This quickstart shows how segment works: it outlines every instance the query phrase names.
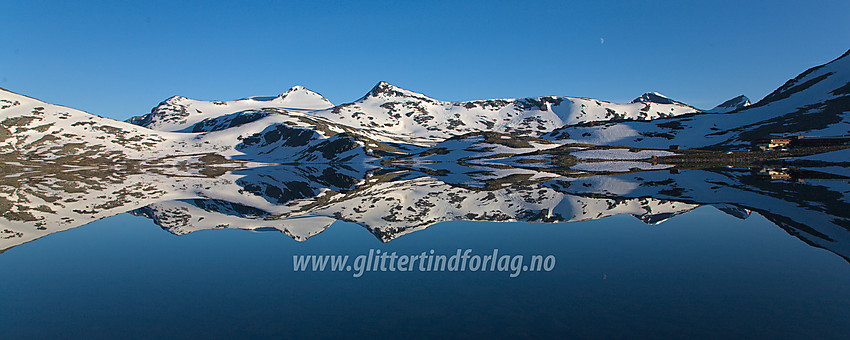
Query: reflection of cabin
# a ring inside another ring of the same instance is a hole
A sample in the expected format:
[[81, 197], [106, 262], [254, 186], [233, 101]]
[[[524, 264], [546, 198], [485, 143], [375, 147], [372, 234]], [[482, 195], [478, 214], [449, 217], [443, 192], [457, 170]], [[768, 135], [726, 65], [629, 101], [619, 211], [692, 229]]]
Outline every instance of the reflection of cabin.
[[758, 139], [753, 141], [753, 149], [757, 151], [779, 150], [783, 149], [787, 149], [791, 142], [791, 138], [769, 138], [765, 139]]
[[791, 179], [791, 176], [787, 170], [788, 169], [765, 168], [761, 168], [755, 175], [760, 178], [771, 179]]
[[820, 181], [829, 180], [848, 181], [850, 177], [841, 175], [822, 172], [795, 168], [782, 168], [761, 167], [757, 168], [751, 168], [751, 173], [757, 178], [768, 180], [781, 180], [789, 182], [803, 182], [807, 180], [816, 180]]

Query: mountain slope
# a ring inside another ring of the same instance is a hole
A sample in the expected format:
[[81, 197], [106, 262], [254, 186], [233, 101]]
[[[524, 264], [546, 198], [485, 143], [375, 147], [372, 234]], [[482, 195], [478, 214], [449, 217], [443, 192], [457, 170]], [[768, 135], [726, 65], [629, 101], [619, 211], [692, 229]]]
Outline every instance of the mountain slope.
[[193, 134], [193, 143], [215, 150], [220, 155], [235, 159], [271, 163], [314, 163], [341, 162], [358, 164], [375, 160], [389, 154], [402, 153], [393, 147], [377, 141], [356, 129], [334, 123], [328, 120], [293, 111], [274, 109], [264, 109], [269, 115], [258, 120], [236, 127], [207, 133]]
[[152, 109], [150, 114], [130, 118], [127, 122], [159, 131], [192, 132], [214, 131], [239, 125], [256, 120], [269, 114], [262, 109], [271, 108], [293, 111], [308, 111], [328, 108], [334, 105], [320, 94], [297, 85], [277, 97], [251, 97], [233, 101], [206, 101], [194, 100], [179, 96], [171, 97]]
[[826, 64], [809, 69], [786, 83], [758, 102], [729, 114], [697, 114], [645, 122], [617, 122], [594, 124], [584, 124], [565, 127], [551, 133], [546, 137], [562, 141], [597, 144], [608, 144], [662, 148], [675, 143], [689, 148], [710, 147], [724, 149], [747, 148], [751, 140], [776, 135], [830, 136], [850, 134], [850, 50], [838, 58]]
[[331, 109], [316, 111], [310, 114], [373, 133], [376, 139], [386, 141], [381, 135], [387, 134], [404, 137], [407, 142], [418, 144], [434, 144], [450, 137], [472, 132], [488, 131], [531, 136], [538, 136], [567, 124], [611, 120], [646, 120], [689, 113], [698, 112], [695, 108], [670, 100], [663, 103], [649, 100], [623, 104], [616, 104], [593, 99], [549, 96], [514, 99], [498, 99], [456, 102], [439, 101], [419, 93], [403, 89], [381, 81], [364, 96], [355, 102], [340, 105]]
[[81, 111], [61, 106], [50, 104], [5, 90], [0, 88], [0, 154], [7, 158], [25, 159], [29, 161], [48, 160], [57, 163], [113, 163], [119, 160], [158, 158], [200, 151], [190, 147], [186, 148], [177, 145], [186, 137], [181, 134], [158, 132], [127, 123], [97, 116]]
[[[690, 106], [686, 104], [672, 99], [661, 94], [657, 92], [647, 92], [630, 102], [633, 104], [637, 103], [650, 104], [665, 104], [678, 105], [688, 107]], [[690, 107], [696, 111], [699, 111], [692, 107]]]
[[712, 109], [703, 112], [710, 113], [728, 113], [737, 110], [739, 110], [751, 105], [749, 98], [743, 95], [740, 95], [724, 102], [718, 105]]
[[356, 130], [289, 110], [265, 109], [267, 116], [231, 129], [206, 133], [183, 133], [156, 131], [136, 125], [96, 116], [85, 112], [47, 103], [0, 89], [0, 158], [9, 161], [48, 161], [52, 164], [65, 165], [113, 165], [123, 162], [138, 162], [143, 160], [150, 166], [168, 160], [178, 161], [181, 156], [215, 154], [234, 159], [257, 162], [288, 162], [311, 163], [345, 162], [358, 163], [368, 162], [389, 153], [398, 153], [396, 149], [358, 134]]

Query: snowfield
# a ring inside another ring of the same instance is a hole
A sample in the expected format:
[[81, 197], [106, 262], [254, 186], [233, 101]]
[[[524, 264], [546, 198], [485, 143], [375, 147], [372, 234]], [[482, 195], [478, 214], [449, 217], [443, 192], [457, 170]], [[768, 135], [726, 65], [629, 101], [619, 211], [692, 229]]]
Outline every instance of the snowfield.
[[752, 140], [768, 137], [772, 135], [833, 136], [850, 135], [850, 51], [840, 57], [826, 64], [807, 70], [785, 84], [755, 104], [743, 105], [732, 111], [710, 111], [727, 113], [706, 113], [663, 118], [650, 121], [615, 121], [591, 125], [585, 124], [566, 126], [547, 134], [544, 138], [566, 142], [630, 146], [648, 148], [665, 148], [670, 145], [679, 145], [685, 148], [715, 147], [725, 149], [747, 149]]
[[642, 170], [657, 170], [670, 168], [674, 165], [660, 164], [654, 164], [643, 162], [612, 161], [611, 161], [605, 161], [601, 162], [597, 162], [579, 163], [571, 168], [575, 170], [598, 172], [628, 172], [635, 169]]
[[603, 149], [599, 150], [588, 150], [573, 152], [570, 154], [579, 159], [606, 159], [629, 160], [648, 159], [654, 157], [672, 156], [677, 154], [672, 152], [659, 150], [641, 150], [634, 152], [627, 149]]
[[447, 102], [381, 82], [356, 102], [334, 105], [316, 92], [297, 86], [276, 97], [252, 97], [231, 101], [204, 101], [172, 96], [148, 113], [123, 123], [0, 89], [0, 250], [125, 211], [148, 218], [172, 234], [182, 235], [200, 230], [233, 228], [259, 232], [278, 231], [300, 242], [316, 235], [338, 220], [356, 222], [384, 242], [448, 220], [562, 222], [591, 220], [626, 213], [652, 225], [707, 204], [740, 219], [756, 212], [804, 241], [849, 258], [850, 246], [847, 167], [850, 151], [842, 150], [798, 159], [805, 169], [734, 167], [699, 170], [658, 163], [657, 158], [678, 155], [667, 147], [727, 149], [749, 148], [751, 140], [774, 135], [834, 136], [850, 134], [850, 52], [829, 63], [804, 72], [753, 105], [742, 95], [705, 112], [651, 91], [624, 105], [587, 98], [551, 96]]

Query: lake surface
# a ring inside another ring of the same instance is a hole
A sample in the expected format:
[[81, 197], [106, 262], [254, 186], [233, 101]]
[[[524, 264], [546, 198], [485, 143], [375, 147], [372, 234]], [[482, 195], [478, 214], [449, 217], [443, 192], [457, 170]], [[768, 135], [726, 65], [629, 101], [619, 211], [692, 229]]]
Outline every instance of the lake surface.
[[[786, 169], [765, 176], [766, 169], [727, 169], [641, 172], [580, 177], [548, 177], [535, 173], [481, 178], [471, 172], [363, 171], [341, 168], [266, 167], [214, 174], [42, 174], [14, 179], [17, 197], [3, 215], [0, 293], [4, 296], [0, 317], [4, 338], [232, 337], [421, 338], [523, 338], [558, 337], [659, 338], [844, 338], [850, 329], [850, 236], [850, 181], [842, 176], [805, 169]], [[512, 277], [512, 271], [367, 271], [357, 278], [351, 271], [294, 270], [293, 255], [348, 255], [351, 259], [374, 252], [414, 255], [424, 252], [448, 256], [467, 249], [474, 255], [500, 254], [530, 258], [536, 255], [554, 258], [552, 270], [526, 271]]]

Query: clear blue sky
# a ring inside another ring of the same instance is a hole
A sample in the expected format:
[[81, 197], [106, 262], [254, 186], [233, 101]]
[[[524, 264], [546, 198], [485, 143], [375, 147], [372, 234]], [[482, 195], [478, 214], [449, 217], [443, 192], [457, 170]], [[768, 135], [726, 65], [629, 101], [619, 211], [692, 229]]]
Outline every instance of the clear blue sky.
[[298, 83], [319, 92], [335, 103], [355, 100], [381, 80], [443, 100], [462, 100], [549, 95], [584, 96], [625, 103], [644, 92], [656, 91], [705, 109], [741, 93], [756, 101], [804, 69], [834, 59], [850, 48], [850, 1], [689, 1], [643, 1], [626, 4], [616, 1], [589, 1], [578, 3], [564, 1], [328, 2], [301, 1], [225, 2], [16, 1], [2, 0], [0, 26], [0, 87], [44, 100], [117, 119], [146, 113], [161, 100], [174, 95], [210, 100], [227, 100], [256, 95], [276, 95]]

